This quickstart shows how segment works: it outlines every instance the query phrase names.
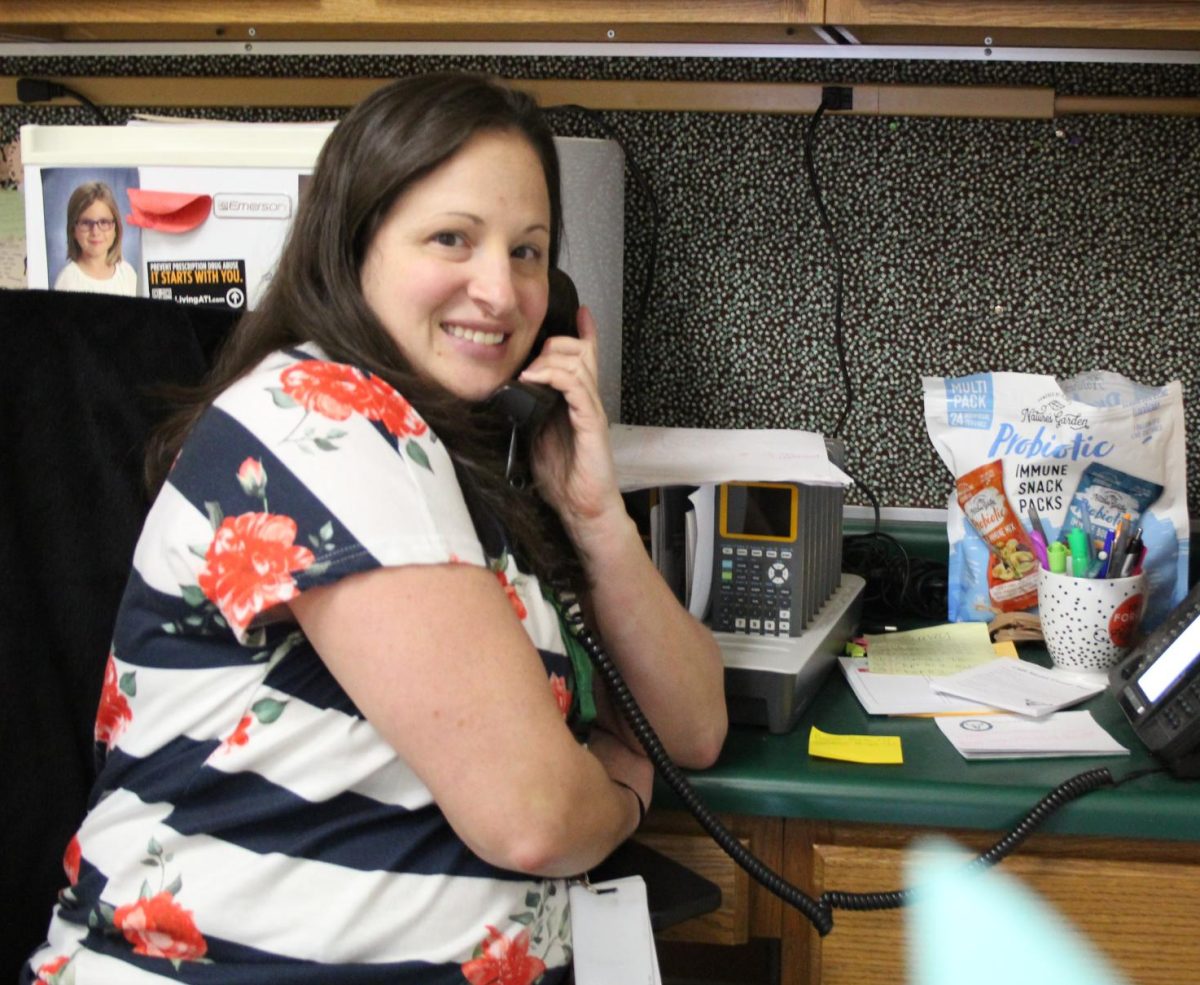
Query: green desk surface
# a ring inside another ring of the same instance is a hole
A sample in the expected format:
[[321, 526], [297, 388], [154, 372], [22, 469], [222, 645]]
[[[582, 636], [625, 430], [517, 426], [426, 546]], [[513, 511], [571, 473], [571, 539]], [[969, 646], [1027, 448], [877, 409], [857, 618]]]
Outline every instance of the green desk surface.
[[[1117, 780], [1128, 773], [1160, 765], [1135, 736], [1115, 700], [1104, 692], [1079, 707], [1091, 710], [1099, 724], [1132, 752], [1129, 756], [966, 762], [930, 719], [871, 716], [864, 711], [835, 666], [792, 733], [777, 736], [758, 726], [733, 726], [716, 766], [687, 775], [705, 803], [716, 812], [927, 827], [934, 829], [970, 828], [1009, 831], [1044, 795], [1067, 778], [1097, 767], [1106, 766]], [[1183, 781], [1162, 773], [1137, 778], [1122, 786], [1093, 791], [1066, 805], [1037, 830], [1052, 833], [1200, 841], [1200, 781]], [[901, 736], [904, 764], [894, 766], [863, 765], [808, 758], [808, 733], [813, 725], [828, 733]], [[655, 794], [656, 805], [669, 808], [682, 807], [660, 779]]]

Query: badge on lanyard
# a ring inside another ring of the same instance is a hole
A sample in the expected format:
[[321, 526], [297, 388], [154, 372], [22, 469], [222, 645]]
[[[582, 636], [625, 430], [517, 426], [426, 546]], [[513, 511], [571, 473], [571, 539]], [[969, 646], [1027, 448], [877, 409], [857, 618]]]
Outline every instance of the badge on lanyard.
[[585, 880], [572, 883], [569, 889], [573, 943], [574, 973], [576, 985], [611, 985], [616, 981], [628, 985], [662, 985], [650, 918], [645, 881], [637, 875], [593, 884]]

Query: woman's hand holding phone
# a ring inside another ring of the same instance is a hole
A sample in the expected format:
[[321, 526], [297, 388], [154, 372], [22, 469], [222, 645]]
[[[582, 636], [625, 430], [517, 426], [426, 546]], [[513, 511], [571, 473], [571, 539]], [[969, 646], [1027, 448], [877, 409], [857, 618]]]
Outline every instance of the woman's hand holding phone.
[[627, 522], [627, 515], [618, 489], [608, 432], [608, 423], [599, 393], [597, 362], [597, 326], [588, 308], [580, 307], [577, 319], [579, 338], [561, 335], [549, 335], [540, 353], [520, 376], [522, 381], [549, 385], [563, 394], [568, 413], [552, 415], [533, 445], [533, 469], [540, 493], [556, 512], [576, 545], [586, 558], [590, 545], [607, 535], [613, 521]]

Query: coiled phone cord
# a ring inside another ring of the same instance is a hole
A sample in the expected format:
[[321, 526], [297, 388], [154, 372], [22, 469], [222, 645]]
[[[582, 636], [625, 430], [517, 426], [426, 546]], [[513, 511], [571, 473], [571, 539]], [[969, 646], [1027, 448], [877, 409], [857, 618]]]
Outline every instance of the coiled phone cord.
[[[559, 600], [569, 629], [581, 643], [610, 688], [619, 709], [665, 783], [675, 793], [706, 832], [748, 874], [775, 895], [802, 913], [823, 937], [833, 929], [833, 908], [861, 911], [898, 908], [911, 901], [911, 890], [865, 893], [825, 891], [817, 901], [770, 869], [737, 839], [704, 804], [694, 788], [670, 758], [615, 665], [586, 624], [578, 600], [570, 593], [560, 593]], [[1117, 784], [1109, 770], [1101, 766], [1069, 778], [1043, 797], [1010, 832], [968, 865], [982, 869], [997, 864], [1024, 842], [1045, 820], [1068, 802], [1099, 788]]]

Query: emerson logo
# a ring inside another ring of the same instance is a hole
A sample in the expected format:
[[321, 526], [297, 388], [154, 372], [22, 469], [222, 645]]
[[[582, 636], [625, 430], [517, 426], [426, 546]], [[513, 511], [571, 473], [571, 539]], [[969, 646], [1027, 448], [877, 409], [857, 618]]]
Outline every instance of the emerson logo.
[[213, 215], [218, 218], [286, 219], [291, 217], [291, 199], [289, 195], [240, 193], [217, 193], [213, 200]]

